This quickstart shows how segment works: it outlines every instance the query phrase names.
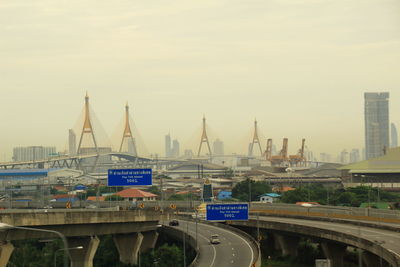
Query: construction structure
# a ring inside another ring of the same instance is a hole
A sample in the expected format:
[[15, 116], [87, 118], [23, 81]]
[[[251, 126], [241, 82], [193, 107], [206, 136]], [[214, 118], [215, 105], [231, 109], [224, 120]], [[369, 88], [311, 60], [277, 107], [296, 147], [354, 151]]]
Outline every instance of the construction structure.
[[289, 155], [289, 161], [291, 166], [305, 166], [306, 164], [306, 160], [304, 152], [305, 146], [305, 140], [303, 137], [301, 147], [296, 155]]
[[131, 130], [129, 119], [129, 109], [128, 102], [125, 107], [125, 120], [124, 129], [122, 137], [121, 142], [119, 149], [119, 152], [123, 152], [122, 149], [125, 142], [126, 144], [128, 153], [129, 153], [135, 156], [138, 156], [135, 140]]
[[201, 152], [202, 144], [205, 143], [207, 144], [207, 146], [209, 153], [210, 157], [212, 154], [209, 142], [206, 131], [206, 120], [205, 116], [203, 116], [202, 131], [202, 133], [199, 147], [197, 156], [199, 157]]
[[[278, 154], [279, 155], [271, 155], [269, 160], [271, 163], [271, 165], [280, 166], [284, 165], [287, 166], [288, 164], [288, 138], [284, 138], [282, 148]], [[272, 139], [271, 141], [271, 148], [272, 146]]]
[[250, 143], [249, 152], [249, 156], [253, 156], [253, 153], [254, 145], [257, 145], [259, 149], [260, 155], [261, 156], [263, 156], [263, 154], [260, 141], [258, 136], [258, 132], [257, 121], [255, 118], [254, 125], [254, 131], [253, 136], [252, 143]]
[[264, 153], [265, 159], [268, 161], [270, 161], [272, 156], [272, 139], [268, 139], [267, 141], [267, 145], [266, 150]]
[[283, 141], [282, 148], [278, 154], [279, 155], [272, 155], [272, 139], [268, 139], [267, 141], [267, 145], [266, 150], [264, 154], [266, 160], [271, 162], [271, 165], [276, 166], [305, 166], [306, 164], [306, 160], [304, 151], [305, 149], [305, 140], [303, 137], [301, 147], [296, 155], [288, 155], [288, 138], [284, 138]]
[[82, 141], [84, 137], [85, 134], [89, 135], [92, 139], [94, 146], [96, 154], [99, 154], [99, 150], [98, 147], [94, 133], [90, 116], [89, 103], [89, 98], [88, 93], [86, 93], [85, 100], [84, 117], [84, 121], [79, 143], [77, 150], [77, 155], [82, 154]]

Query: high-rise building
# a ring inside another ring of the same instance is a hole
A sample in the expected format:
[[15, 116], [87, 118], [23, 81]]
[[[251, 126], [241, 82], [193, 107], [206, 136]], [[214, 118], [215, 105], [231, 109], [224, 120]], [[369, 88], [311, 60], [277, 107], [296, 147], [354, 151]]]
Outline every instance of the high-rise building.
[[331, 162], [332, 159], [330, 154], [326, 153], [320, 153], [320, 159], [318, 159], [322, 162]]
[[29, 161], [42, 160], [50, 157], [59, 156], [56, 152], [56, 147], [31, 146], [27, 147], [15, 147], [13, 150], [13, 160], [16, 161]]
[[185, 159], [189, 159], [193, 158], [193, 151], [190, 149], [185, 149], [184, 152], [184, 157]]
[[384, 150], [389, 146], [389, 92], [383, 92], [381, 93], [364, 93], [365, 103], [365, 137], [366, 159], [368, 159], [382, 156], [384, 154]]
[[394, 123], [391, 123], [391, 143], [390, 147], [397, 147], [398, 145], [398, 136], [397, 129]]
[[277, 149], [275, 144], [272, 144], [271, 154], [273, 155], [277, 155], [278, 154]]
[[345, 164], [349, 163], [349, 154], [345, 148], [341, 153], [340, 152], [339, 159], [340, 163]]
[[359, 149], [352, 149], [349, 155], [349, 159], [350, 163], [359, 162], [361, 160], [360, 155]]
[[249, 157], [253, 156], [253, 150], [252, 147], [253, 149], [253, 144], [251, 143], [249, 143], [248, 146], [248, 155]]
[[69, 146], [69, 151], [68, 151], [70, 156], [76, 155], [76, 135], [74, 131], [72, 130], [74, 129], [69, 129], [69, 138], [68, 142]]
[[216, 139], [213, 143], [213, 154], [217, 156], [223, 156], [224, 154], [224, 144], [220, 139]]
[[180, 156], [180, 145], [177, 139], [174, 139], [172, 143], [171, 156], [175, 157], [176, 158]]
[[165, 157], [171, 157], [171, 149], [172, 151], [171, 144], [171, 139], [170, 134], [169, 134], [165, 136]]
[[137, 152], [136, 149], [135, 142], [136, 142], [135, 138], [129, 138], [128, 141], [128, 153], [133, 154], [135, 154]]

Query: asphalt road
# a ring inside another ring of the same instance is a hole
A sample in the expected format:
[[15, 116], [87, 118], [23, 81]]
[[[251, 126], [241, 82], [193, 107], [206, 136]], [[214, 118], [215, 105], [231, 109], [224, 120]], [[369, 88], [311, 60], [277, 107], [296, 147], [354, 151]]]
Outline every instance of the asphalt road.
[[[382, 246], [382, 247], [395, 253], [400, 257], [400, 233], [392, 231], [376, 228], [363, 226], [359, 226], [356, 224], [328, 222], [314, 220], [310, 220], [289, 218], [273, 217], [265, 216], [260, 216], [259, 220], [279, 222], [290, 224], [292, 225], [294, 224], [311, 226], [317, 228], [326, 229], [343, 233], [366, 239]], [[251, 220], [256, 220], [256, 216], [251, 216]]]
[[[198, 244], [200, 251], [200, 255], [198, 259], [199, 264], [196, 266], [203, 267], [219, 267], [230, 266], [243, 267], [252, 266], [254, 254], [251, 244], [247, 240], [235, 233], [215, 226], [204, 224], [199, 222], [197, 234], [198, 236]], [[196, 237], [196, 230], [195, 223], [181, 220], [179, 220], [179, 226], [175, 226], [186, 232], [187, 230], [191, 236]], [[209, 238], [213, 234], [218, 234], [220, 239], [221, 243], [216, 245], [210, 244]]]

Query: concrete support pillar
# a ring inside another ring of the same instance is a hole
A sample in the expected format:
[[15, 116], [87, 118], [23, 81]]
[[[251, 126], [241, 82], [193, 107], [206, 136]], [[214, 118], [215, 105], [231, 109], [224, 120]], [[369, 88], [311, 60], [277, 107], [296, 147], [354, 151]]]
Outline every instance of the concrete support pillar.
[[364, 266], [369, 267], [382, 266], [384, 267], [389, 266], [387, 262], [383, 259], [382, 259], [377, 255], [367, 251], [363, 251], [362, 255], [362, 259]]
[[367, 251], [363, 251], [362, 255], [362, 259], [364, 266], [368, 267], [372, 267], [379, 266], [380, 263], [379, 258], [378, 256], [374, 254]]
[[137, 264], [138, 262], [138, 255], [143, 239], [143, 235], [140, 233], [132, 233], [130, 234], [122, 234], [114, 235], [113, 239], [118, 250], [121, 262], [127, 264]]
[[297, 256], [297, 248], [299, 241], [299, 237], [297, 237], [285, 235], [275, 233], [273, 235], [275, 244], [274, 244], [276, 249], [277, 248], [281, 250], [282, 256], [285, 256], [289, 255], [293, 256]]
[[95, 255], [97, 249], [100, 241], [96, 236], [94, 237], [78, 237], [68, 238], [68, 243], [70, 248], [73, 248], [81, 246], [84, 247], [81, 249], [69, 249], [70, 258], [72, 267], [93, 267], [93, 259]]
[[346, 249], [347, 246], [335, 243], [323, 242], [322, 241], [321, 246], [323, 251], [326, 257], [331, 260], [332, 267], [343, 267], [343, 261]]
[[14, 249], [14, 247], [12, 243], [10, 242], [4, 242], [0, 243], [0, 267], [6, 267], [8, 263], [10, 257]]
[[159, 234], [157, 231], [149, 231], [147, 232], [142, 232], [143, 238], [140, 250], [141, 253], [146, 252], [155, 247]]

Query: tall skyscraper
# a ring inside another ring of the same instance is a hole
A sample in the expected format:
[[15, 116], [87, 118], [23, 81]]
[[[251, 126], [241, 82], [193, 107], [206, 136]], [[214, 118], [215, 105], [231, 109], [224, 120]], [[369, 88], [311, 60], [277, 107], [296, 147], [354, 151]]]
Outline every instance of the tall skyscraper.
[[394, 123], [391, 123], [391, 143], [390, 147], [397, 147], [398, 145], [398, 134], [397, 129]]
[[128, 141], [128, 153], [135, 155], [136, 152], [137, 154], [135, 142], [135, 138], [129, 138]]
[[68, 151], [70, 156], [76, 155], [76, 135], [72, 129], [69, 129], [69, 151]]
[[359, 162], [361, 160], [360, 155], [359, 149], [352, 149], [349, 155], [349, 161], [350, 163]]
[[171, 157], [171, 139], [170, 134], [169, 134], [165, 136], [165, 157]]
[[349, 163], [349, 154], [345, 148], [341, 153], [340, 152], [339, 159], [340, 163], [345, 164]]
[[220, 139], [216, 139], [213, 143], [213, 154], [217, 156], [220, 156], [224, 155], [224, 144]]
[[176, 157], [176, 158], [180, 156], [180, 145], [178, 141], [179, 140], [174, 139], [176, 140], [173, 140], [172, 145], [171, 156]]
[[365, 105], [365, 137], [366, 159], [368, 159], [382, 156], [384, 154], [384, 150], [389, 146], [389, 92], [383, 92], [381, 93], [364, 93]]
[[184, 150], [184, 157], [185, 159], [189, 159], [193, 158], [193, 151], [189, 149], [185, 149], [187, 150]]

